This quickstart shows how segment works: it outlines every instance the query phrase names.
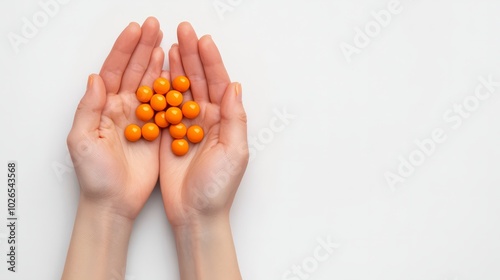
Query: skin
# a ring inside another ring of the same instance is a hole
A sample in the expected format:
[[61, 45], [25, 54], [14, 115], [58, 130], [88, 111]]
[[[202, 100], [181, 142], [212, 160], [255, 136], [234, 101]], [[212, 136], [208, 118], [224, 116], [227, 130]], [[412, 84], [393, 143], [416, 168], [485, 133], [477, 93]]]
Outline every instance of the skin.
[[[99, 74], [90, 75], [86, 93], [78, 105], [73, 125], [67, 139], [68, 145], [80, 186], [80, 197], [76, 219], [62, 279], [123, 279], [125, 275], [126, 258], [133, 222], [143, 207], [159, 179], [166, 213], [174, 232], [179, 261], [181, 279], [241, 279], [229, 223], [229, 210], [248, 161], [248, 151], [246, 139], [246, 117], [241, 100], [241, 87], [239, 83], [231, 83], [217, 48], [209, 35], [198, 39], [190, 23], [181, 23], [178, 28], [178, 44], [174, 44], [169, 51], [170, 72], [162, 71], [165, 55], [159, 46], [163, 36], [156, 18], [148, 18], [141, 26], [132, 22], [118, 37]], [[185, 75], [191, 80], [191, 90], [184, 94], [185, 100], [195, 100], [200, 104], [201, 114], [195, 120], [184, 122], [188, 126], [194, 122], [205, 129], [205, 138], [200, 144], [191, 144], [189, 153], [182, 157], [174, 156], [170, 149], [171, 139], [166, 129], [155, 141], [141, 140], [133, 143], [126, 140], [123, 134], [125, 127], [131, 123], [142, 124], [135, 118], [135, 109], [139, 103], [135, 96], [135, 90], [141, 85], [152, 86], [154, 79], [159, 76], [170, 78], [170, 73], [174, 76]]]
[[187, 101], [193, 99], [200, 105], [201, 113], [193, 122], [199, 124], [205, 131], [205, 138], [201, 143], [191, 146], [190, 152], [182, 157], [176, 157], [170, 150], [171, 139], [167, 131], [163, 131], [160, 150], [160, 181], [165, 210], [174, 231], [181, 275], [181, 279], [241, 279], [239, 271], [229, 223], [229, 211], [237, 189], [247, 165], [248, 155], [246, 116], [241, 100], [241, 86], [237, 83], [231, 83], [218, 50], [210, 36], [204, 36], [199, 39], [189, 23], [180, 23], [177, 32], [179, 44], [174, 44], [169, 51], [169, 63], [172, 76], [186, 75], [191, 81], [191, 91], [184, 94]]

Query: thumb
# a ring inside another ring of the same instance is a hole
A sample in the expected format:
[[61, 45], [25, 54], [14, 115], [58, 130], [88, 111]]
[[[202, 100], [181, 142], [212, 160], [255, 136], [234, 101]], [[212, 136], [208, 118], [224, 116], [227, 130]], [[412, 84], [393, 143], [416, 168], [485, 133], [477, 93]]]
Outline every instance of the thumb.
[[242, 89], [240, 83], [235, 82], [228, 85], [221, 102], [221, 121], [219, 138], [219, 142], [225, 145], [231, 151], [238, 151], [243, 155], [248, 156], [247, 131], [247, 119], [242, 100]]
[[106, 93], [104, 83], [101, 77], [96, 74], [91, 74], [88, 79], [87, 89], [79, 104], [75, 114], [72, 131], [79, 133], [91, 133], [97, 130], [100, 123], [102, 111], [106, 102]]

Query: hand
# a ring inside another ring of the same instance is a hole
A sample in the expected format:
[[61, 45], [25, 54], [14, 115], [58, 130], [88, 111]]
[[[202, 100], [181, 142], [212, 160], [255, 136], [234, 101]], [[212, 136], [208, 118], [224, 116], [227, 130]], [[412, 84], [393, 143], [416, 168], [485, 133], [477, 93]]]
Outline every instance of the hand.
[[159, 138], [152, 142], [142, 141], [131, 143], [124, 138], [124, 128], [131, 123], [140, 124], [135, 117], [135, 109], [139, 103], [134, 94], [139, 85], [152, 85], [154, 79], [161, 75], [168, 77], [168, 73], [161, 70], [164, 62], [164, 52], [158, 47], [163, 36], [156, 18], [148, 18], [141, 27], [136, 23], [131, 23], [121, 34], [116, 41], [99, 74], [90, 75], [86, 92], [81, 100], [75, 115], [73, 126], [67, 140], [69, 149], [79, 182], [81, 191], [77, 214], [62, 279], [112, 279], [124, 277], [129, 240], [133, 222], [152, 191], [158, 179], [159, 163]]
[[187, 154], [181, 157], [175, 156], [171, 151], [171, 138], [167, 129], [163, 131], [160, 150], [160, 184], [166, 212], [168, 218], [173, 227], [179, 227], [193, 223], [208, 216], [227, 216], [237, 189], [247, 165], [248, 159], [246, 116], [242, 103], [241, 88], [240, 83], [231, 83], [218, 50], [210, 36], [204, 36], [198, 40], [197, 36], [189, 23], [180, 23], [177, 32], [179, 44], [174, 44], [169, 52], [170, 71], [172, 78], [182, 75], [187, 76], [191, 82], [191, 89], [184, 94], [184, 100], [194, 99], [200, 106], [201, 110], [199, 116], [193, 120], [182, 120], [186, 125], [197, 124], [205, 130], [205, 138], [199, 144], [190, 144], [190, 149]]
[[67, 141], [81, 189], [81, 199], [114, 214], [133, 220], [138, 214], [150, 195], [158, 179], [159, 169], [159, 153], [160, 139], [150, 142], [142, 140], [133, 143], [126, 140], [124, 136], [124, 130], [127, 125], [133, 123], [140, 124], [135, 115], [135, 109], [139, 103], [135, 96], [136, 89], [141, 85], [152, 85], [155, 78], [161, 75], [168, 76], [167, 72], [162, 73], [164, 58], [164, 51], [158, 47], [162, 39], [162, 33], [159, 28], [159, 22], [154, 18], [148, 18], [141, 27], [136, 23], [131, 23], [120, 35], [116, 41], [99, 74], [90, 76], [87, 90], [80, 103], [76, 112], [73, 125]]
[[218, 279], [241, 279], [229, 221], [229, 211], [236, 192], [248, 162], [248, 153], [246, 115], [242, 104], [241, 87], [239, 83], [231, 83], [218, 50], [210, 36], [204, 36], [199, 41], [190, 24], [181, 22], [177, 31], [179, 44], [174, 44], [169, 51], [169, 57], [171, 76], [185, 75], [191, 80], [191, 91], [184, 94], [186, 100], [194, 99], [201, 107], [200, 115], [192, 121], [183, 120], [187, 126], [194, 123], [199, 125], [205, 130], [205, 137], [202, 142], [190, 145], [190, 149], [186, 155], [177, 158], [171, 151], [171, 138], [167, 129], [163, 131], [160, 149], [160, 183], [166, 214], [173, 228], [176, 244], [181, 280]]

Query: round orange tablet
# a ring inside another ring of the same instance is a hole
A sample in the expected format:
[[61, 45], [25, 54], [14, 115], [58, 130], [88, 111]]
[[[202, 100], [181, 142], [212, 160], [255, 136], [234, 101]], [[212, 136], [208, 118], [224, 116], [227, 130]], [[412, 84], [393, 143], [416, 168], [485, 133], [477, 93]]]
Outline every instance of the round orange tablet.
[[172, 141], [171, 148], [173, 153], [178, 156], [182, 156], [186, 154], [187, 153], [189, 149], [189, 145], [187, 141], [184, 139], [176, 139]]
[[129, 124], [125, 129], [124, 133], [127, 140], [133, 142], [138, 141], [141, 137], [141, 129], [138, 125], [134, 124]]
[[159, 111], [161, 112], [157, 112], [155, 116], [155, 122], [159, 127], [164, 128], [168, 127], [169, 124], [165, 117], [166, 116], [165, 111]]
[[147, 121], [151, 119], [154, 115], [154, 111], [152, 107], [148, 104], [141, 104], [137, 107], [136, 112], [136, 114], [137, 118], [143, 121]]
[[161, 77], [159, 77], [154, 81], [153, 88], [156, 93], [161, 94], [166, 94], [170, 89], [170, 83], [168, 79]]
[[167, 92], [166, 97], [167, 103], [172, 106], [178, 106], [182, 103], [183, 99], [183, 94], [176, 90], [169, 90], [171, 91]]
[[182, 138], [186, 135], [187, 129], [185, 125], [182, 122], [175, 125], [171, 125], [169, 129], [170, 135], [174, 138], [178, 139]]
[[169, 107], [166, 111], [165, 119], [166, 117], [166, 119], [169, 123], [174, 125], [179, 123], [181, 122], [183, 117], [182, 112], [178, 107]]
[[183, 116], [189, 119], [192, 119], [198, 116], [200, 112], [200, 106], [194, 101], [188, 101], [183, 104], [182, 109]]
[[151, 107], [156, 111], [160, 111], [165, 109], [167, 105], [167, 102], [165, 96], [161, 94], [154, 94], [151, 98], [150, 103]]
[[160, 131], [158, 126], [154, 123], [148, 123], [144, 124], [141, 131], [142, 133], [143, 138], [149, 141], [152, 141], [156, 139], [159, 135]]
[[190, 142], [194, 143], [198, 143], [202, 141], [204, 136], [204, 132], [202, 128], [198, 125], [191, 125], [187, 131], [187, 137]]
[[187, 91], [188, 90], [190, 86], [190, 82], [188, 78], [184, 76], [178, 76], [172, 81], [172, 85], [174, 89], [183, 93]]
[[149, 102], [151, 98], [153, 95], [153, 90], [148, 86], [141, 86], [137, 89], [136, 94], [136, 96], [139, 101], [144, 102]]

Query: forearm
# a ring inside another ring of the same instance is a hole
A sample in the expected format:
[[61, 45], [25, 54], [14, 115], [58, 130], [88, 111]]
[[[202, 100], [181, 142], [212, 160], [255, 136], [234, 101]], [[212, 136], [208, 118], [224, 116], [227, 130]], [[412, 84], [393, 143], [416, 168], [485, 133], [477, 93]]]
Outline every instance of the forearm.
[[214, 217], [205, 218], [190, 225], [174, 228], [175, 237], [181, 277], [182, 280], [238, 280], [242, 278], [239, 269], [233, 240], [228, 215], [222, 215]]
[[70, 245], [62, 278], [63, 280], [90, 279], [98, 280], [101, 279], [123, 279], [125, 274], [126, 258], [129, 240], [133, 222], [126, 218], [116, 215], [111, 214], [107, 209], [96, 205], [80, 197], [78, 209]]

